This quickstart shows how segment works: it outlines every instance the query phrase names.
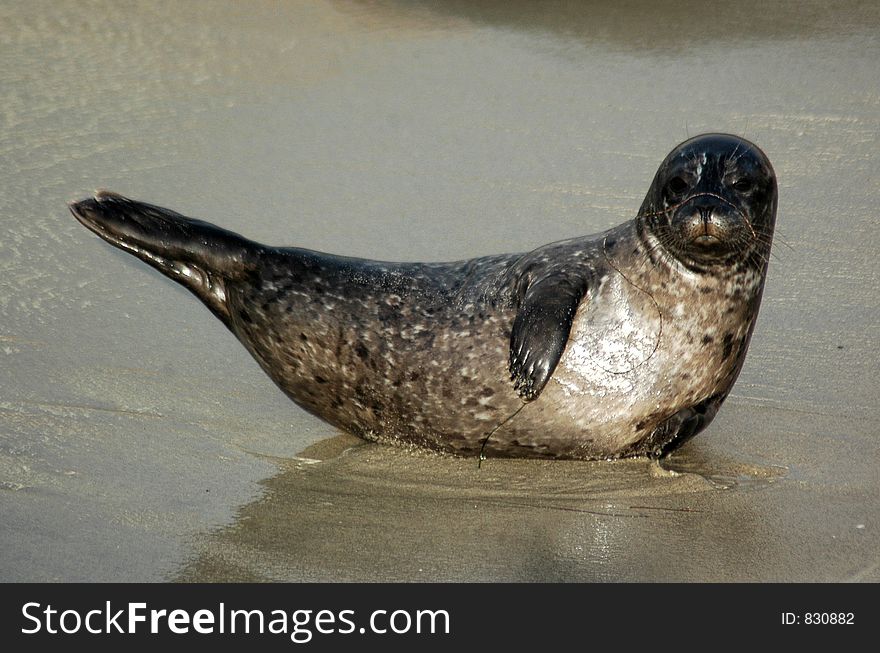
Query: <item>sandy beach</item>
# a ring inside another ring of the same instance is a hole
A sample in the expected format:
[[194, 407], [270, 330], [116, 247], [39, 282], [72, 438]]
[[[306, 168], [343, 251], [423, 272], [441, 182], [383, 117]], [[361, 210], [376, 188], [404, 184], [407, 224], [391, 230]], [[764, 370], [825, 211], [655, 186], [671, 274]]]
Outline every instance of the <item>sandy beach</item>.
[[[880, 413], [877, 378], [880, 337], [878, 202], [880, 154], [880, 6], [860, 2], [739, 3], [725, 8], [684, 1], [658, 15], [652, 3], [318, 1], [306, 3], [46, 1], [0, 5], [0, 379], [0, 581], [880, 581]], [[103, 187], [222, 225], [257, 241], [384, 260], [440, 261], [531, 249], [555, 240], [601, 231], [633, 217], [663, 156], [687, 137], [710, 131], [733, 132], [756, 142], [774, 163], [780, 191], [776, 241], [761, 312], [742, 375], [712, 426], [665, 461], [572, 462], [460, 459], [360, 442], [307, 414], [282, 395], [225, 327], [185, 290], [83, 229], [65, 206]]]

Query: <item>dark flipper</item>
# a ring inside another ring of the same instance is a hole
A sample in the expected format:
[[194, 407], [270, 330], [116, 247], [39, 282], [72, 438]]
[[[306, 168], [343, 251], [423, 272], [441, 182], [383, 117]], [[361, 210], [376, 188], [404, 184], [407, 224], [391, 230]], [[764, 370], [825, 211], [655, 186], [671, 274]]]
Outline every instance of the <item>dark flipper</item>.
[[702, 431], [711, 423], [727, 395], [725, 394], [714, 395], [693, 406], [680, 410], [659, 425], [645, 441], [641, 442], [633, 453], [637, 455], [647, 455], [654, 458], [659, 458], [666, 455], [686, 442]]
[[514, 323], [511, 335], [509, 368], [515, 389], [525, 402], [536, 399], [552, 375], [564, 351], [578, 306], [588, 289], [589, 278], [582, 274], [557, 272], [534, 282], [527, 288]]
[[225, 283], [248, 273], [254, 266], [255, 254], [261, 246], [235, 234], [208, 223], [183, 216], [167, 209], [135, 201], [108, 191], [97, 191], [95, 197], [69, 204], [72, 214], [85, 226], [111, 244], [133, 254], [192, 291], [228, 326], [229, 316], [225, 302]]

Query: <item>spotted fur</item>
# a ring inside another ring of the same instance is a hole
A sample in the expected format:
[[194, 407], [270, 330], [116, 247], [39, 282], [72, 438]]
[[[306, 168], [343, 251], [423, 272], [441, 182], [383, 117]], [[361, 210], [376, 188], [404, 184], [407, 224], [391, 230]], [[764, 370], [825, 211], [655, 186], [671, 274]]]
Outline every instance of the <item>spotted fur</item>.
[[370, 440], [407, 444], [460, 454], [571, 458], [594, 458], [664, 454], [710, 423], [740, 371], [757, 315], [775, 219], [776, 185], [771, 165], [756, 146], [730, 135], [705, 135], [679, 145], [662, 163], [637, 218], [604, 233], [550, 244], [527, 253], [492, 256], [451, 263], [388, 263], [341, 257], [302, 249], [266, 247], [218, 227], [105, 191], [70, 206], [74, 215], [91, 230], [188, 287], [227, 325], [281, 389], [299, 405], [337, 427]]

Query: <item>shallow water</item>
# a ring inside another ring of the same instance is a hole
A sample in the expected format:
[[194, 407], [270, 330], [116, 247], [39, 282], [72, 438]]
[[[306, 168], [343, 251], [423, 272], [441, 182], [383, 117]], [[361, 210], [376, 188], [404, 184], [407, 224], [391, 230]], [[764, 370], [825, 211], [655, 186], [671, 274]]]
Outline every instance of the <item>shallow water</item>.
[[[444, 579], [455, 580], [880, 580], [877, 347], [880, 340], [876, 171], [880, 165], [880, 11], [870, 3], [740, 3], [725, 9], [684, 1], [658, 15], [651, 3], [402, 2], [340, 0], [306, 3], [37, 2], [0, 4], [0, 158], [0, 453], [0, 580]], [[64, 203], [102, 186], [221, 224], [257, 240], [390, 260], [445, 260], [531, 248], [552, 240], [599, 231], [632, 217], [665, 153], [683, 139], [703, 131], [731, 131], [755, 140], [769, 155], [780, 181], [778, 237], [762, 310], [744, 372], [712, 427], [661, 466], [641, 461], [594, 463], [489, 460], [486, 464], [352, 442], [289, 403], [230, 334], [184, 290], [82, 229], [66, 212]]]
[[[761, 489], [785, 477], [784, 468], [729, 460], [700, 461], [686, 457], [664, 467], [647, 461], [583, 462], [491, 460], [478, 469], [475, 461], [359, 443], [348, 435], [326, 441], [306, 452], [320, 457], [280, 461], [280, 474], [266, 481], [263, 497], [241, 509], [234, 524], [203, 537], [198, 544], [199, 556], [187, 562], [176, 579], [181, 580], [404, 580], [604, 580], [664, 577], [676, 572], [676, 551], [659, 551], [645, 564], [634, 565], [629, 558], [646, 543], [640, 541], [646, 532], [664, 530], [667, 547], [682, 543], [694, 526], [710, 520], [729, 533], [741, 525], [741, 510], [719, 514], [716, 507], [718, 491]], [[719, 551], [703, 551], [703, 563], [729, 554], [728, 548], [759, 547], [760, 531], [722, 543]], [[724, 579], [730, 576], [717, 567], [710, 577]]]

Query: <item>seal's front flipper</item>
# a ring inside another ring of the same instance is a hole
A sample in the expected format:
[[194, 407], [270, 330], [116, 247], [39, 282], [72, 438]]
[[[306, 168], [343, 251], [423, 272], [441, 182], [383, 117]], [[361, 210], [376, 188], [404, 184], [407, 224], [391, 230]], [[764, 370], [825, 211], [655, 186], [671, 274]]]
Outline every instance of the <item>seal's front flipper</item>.
[[583, 276], [561, 274], [557, 273], [534, 282], [526, 291], [514, 323], [511, 335], [509, 369], [516, 390], [522, 399], [529, 401], [536, 399], [552, 375], [564, 351], [578, 306], [587, 289], [588, 279]]
[[133, 254], [192, 291], [228, 326], [229, 315], [225, 302], [225, 282], [241, 277], [253, 268], [254, 253], [260, 246], [235, 234], [203, 221], [188, 218], [170, 210], [129, 199], [115, 193], [101, 190], [96, 192], [94, 198], [71, 203], [69, 207], [73, 215], [85, 226], [111, 244]]

